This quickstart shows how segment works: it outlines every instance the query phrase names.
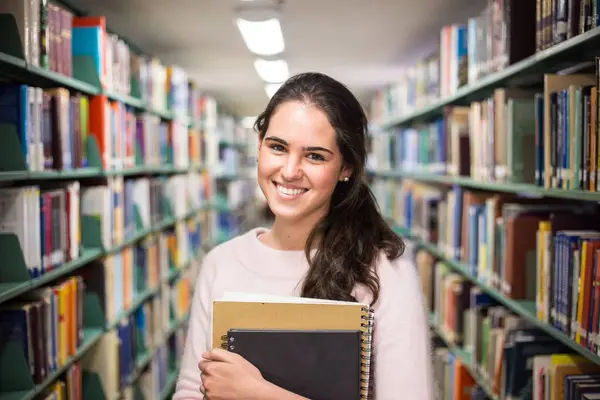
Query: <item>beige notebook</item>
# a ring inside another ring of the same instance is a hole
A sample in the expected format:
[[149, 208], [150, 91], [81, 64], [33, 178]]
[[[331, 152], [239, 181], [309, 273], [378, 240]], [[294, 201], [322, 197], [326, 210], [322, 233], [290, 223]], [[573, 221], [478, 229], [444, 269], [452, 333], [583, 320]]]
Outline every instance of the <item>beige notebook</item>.
[[293, 330], [357, 330], [362, 331], [362, 359], [361, 363], [362, 379], [362, 398], [368, 398], [370, 377], [372, 332], [374, 314], [367, 304], [315, 299], [234, 292], [229, 292], [219, 299], [213, 302], [212, 348], [226, 347], [227, 334], [229, 329], [270, 329]]

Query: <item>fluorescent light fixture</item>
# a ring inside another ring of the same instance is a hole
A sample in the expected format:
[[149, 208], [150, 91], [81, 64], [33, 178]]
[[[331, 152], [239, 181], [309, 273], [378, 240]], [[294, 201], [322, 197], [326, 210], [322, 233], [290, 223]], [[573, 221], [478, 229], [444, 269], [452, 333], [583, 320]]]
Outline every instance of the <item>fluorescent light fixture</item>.
[[236, 22], [246, 46], [249, 51], [257, 55], [266, 56], [272, 56], [283, 52], [285, 47], [280, 23], [278, 18], [272, 18], [262, 21], [253, 21], [237, 18]]
[[275, 94], [282, 84], [280, 83], [269, 83], [265, 85], [265, 91], [269, 99]]
[[283, 82], [287, 80], [289, 76], [289, 72], [287, 62], [284, 60], [272, 60], [256, 59], [254, 62], [254, 66], [259, 77], [264, 81], [268, 83], [279, 83]]

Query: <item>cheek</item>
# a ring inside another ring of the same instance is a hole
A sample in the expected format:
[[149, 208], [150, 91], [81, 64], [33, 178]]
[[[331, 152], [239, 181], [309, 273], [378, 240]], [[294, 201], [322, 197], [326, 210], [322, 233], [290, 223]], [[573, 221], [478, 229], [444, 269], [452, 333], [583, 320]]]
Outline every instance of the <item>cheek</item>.
[[307, 172], [307, 176], [310, 182], [313, 189], [317, 189], [324, 192], [331, 192], [334, 190], [337, 183], [337, 178], [336, 169], [332, 167], [329, 166], [325, 167], [315, 167], [310, 170], [310, 172]]
[[266, 151], [261, 150], [259, 153], [258, 158], [257, 173], [259, 178], [266, 179], [280, 168], [280, 162], [277, 157], [271, 154]]

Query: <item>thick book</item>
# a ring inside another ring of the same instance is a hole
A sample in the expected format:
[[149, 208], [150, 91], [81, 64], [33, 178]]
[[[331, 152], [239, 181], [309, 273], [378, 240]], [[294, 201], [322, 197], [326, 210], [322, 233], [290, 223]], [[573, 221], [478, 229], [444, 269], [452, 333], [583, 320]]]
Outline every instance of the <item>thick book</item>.
[[[360, 368], [360, 377], [354, 381], [359, 388], [359, 397], [354, 398], [366, 399], [370, 398], [371, 368], [371, 347], [374, 316], [373, 311], [368, 305], [360, 303], [325, 300], [296, 297], [281, 296], [247, 293], [228, 292], [221, 298], [213, 301], [212, 336], [212, 347], [223, 347], [223, 343], [229, 341], [229, 335], [233, 330], [288, 331], [360, 331], [359, 340], [358, 357], [354, 366]], [[336, 399], [339, 397], [322, 397], [308, 396], [312, 399]]]
[[222, 346], [230, 351], [240, 355], [259, 369], [264, 379], [280, 387], [313, 400], [361, 400], [361, 348], [362, 332], [358, 330], [274, 330], [232, 329], [228, 332], [227, 339]]

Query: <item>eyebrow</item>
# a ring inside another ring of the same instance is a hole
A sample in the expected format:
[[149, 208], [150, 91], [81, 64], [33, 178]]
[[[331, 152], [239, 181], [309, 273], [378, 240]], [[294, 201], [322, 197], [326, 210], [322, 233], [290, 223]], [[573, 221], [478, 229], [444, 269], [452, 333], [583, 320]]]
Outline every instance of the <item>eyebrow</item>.
[[[333, 155], [333, 152], [330, 150], [322, 147], [314, 146], [310, 146], [308, 147], [304, 147], [302, 148], [306, 151], [322, 151], [327, 152]], [[277, 142], [284, 145], [288, 145], [288, 143], [284, 140], [280, 138], [274, 136], [270, 136], [265, 138], [265, 141], [272, 141]]]

